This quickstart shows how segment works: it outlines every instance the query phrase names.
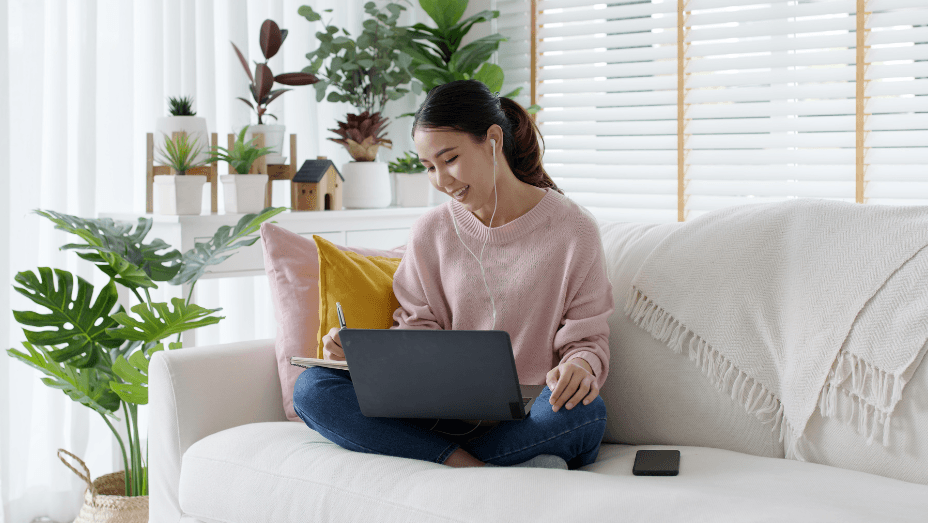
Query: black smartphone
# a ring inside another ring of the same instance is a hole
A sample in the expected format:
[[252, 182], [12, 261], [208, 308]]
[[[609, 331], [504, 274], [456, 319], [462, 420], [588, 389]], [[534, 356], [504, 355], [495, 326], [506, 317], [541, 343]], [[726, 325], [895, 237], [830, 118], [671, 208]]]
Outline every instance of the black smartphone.
[[637, 476], [677, 476], [679, 471], [680, 450], [640, 450], [636, 452], [636, 457], [633, 468], [633, 474]]

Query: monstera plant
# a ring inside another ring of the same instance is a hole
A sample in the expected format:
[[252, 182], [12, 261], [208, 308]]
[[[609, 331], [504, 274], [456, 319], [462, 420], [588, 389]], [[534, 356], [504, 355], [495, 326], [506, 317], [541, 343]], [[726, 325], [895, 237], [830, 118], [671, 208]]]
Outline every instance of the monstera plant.
[[[162, 282], [178, 285], [190, 283], [190, 291], [209, 266], [219, 263], [231, 256], [237, 248], [254, 244], [259, 237], [253, 236], [262, 223], [286, 209], [269, 207], [257, 214], [244, 215], [235, 227], [221, 226], [209, 242], [197, 244], [183, 255], [158, 238], [143, 244], [153, 220], [140, 218], [133, 232], [132, 224], [108, 219], [86, 219], [51, 211], [34, 211], [56, 224], [56, 228], [77, 235], [83, 242], [64, 245], [62, 249], [76, 249], [78, 256], [91, 262], [110, 278], [93, 297], [95, 289], [89, 282], [64, 270], [41, 267], [36, 271], [19, 272], [15, 278], [14, 289], [48, 312], [13, 311], [15, 320], [24, 326], [26, 353], [10, 348], [8, 354], [47, 375], [41, 380], [47, 385], [61, 390], [72, 399], [99, 413], [115, 436], [121, 448], [125, 469], [125, 491], [127, 496], [147, 496], [147, 456], [143, 459], [138, 428], [138, 406], [148, 404], [148, 366], [153, 354], [161, 350], [181, 348], [180, 334], [185, 331], [218, 323], [223, 317], [214, 315], [222, 309], [207, 309], [191, 303], [189, 293], [186, 299], [173, 298], [170, 304], [152, 302], [149, 291]], [[127, 311], [117, 304], [117, 284], [133, 292], [139, 302]], [[121, 409], [129, 442], [124, 442], [111, 421], [120, 421], [117, 414]], [[179, 337], [173, 343], [166, 340], [175, 334]]]

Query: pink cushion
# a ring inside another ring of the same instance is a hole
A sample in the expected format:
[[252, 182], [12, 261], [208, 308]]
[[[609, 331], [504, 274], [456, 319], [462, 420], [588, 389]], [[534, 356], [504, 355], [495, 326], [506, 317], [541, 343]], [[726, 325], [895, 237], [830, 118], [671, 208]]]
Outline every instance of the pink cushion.
[[[316, 246], [311, 236], [305, 237], [272, 223], [265, 222], [261, 226], [261, 239], [264, 249], [264, 262], [275, 310], [277, 329], [275, 345], [284, 409], [289, 420], [302, 422], [293, 409], [292, 399], [295, 380], [304, 369], [290, 365], [289, 360], [291, 356], [316, 357], [317, 335], [320, 323], [319, 312], [319, 266]], [[338, 249], [367, 256], [379, 256], [402, 258], [406, 245], [386, 250], [357, 247], [345, 247], [335, 244]]]

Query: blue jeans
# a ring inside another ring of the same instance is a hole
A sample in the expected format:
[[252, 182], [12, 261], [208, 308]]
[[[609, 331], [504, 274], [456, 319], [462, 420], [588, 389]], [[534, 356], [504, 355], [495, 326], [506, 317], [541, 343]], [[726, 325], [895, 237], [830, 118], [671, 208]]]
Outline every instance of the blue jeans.
[[530, 416], [523, 420], [503, 421], [492, 427], [480, 427], [466, 435], [475, 426], [456, 420], [369, 418], [361, 413], [349, 372], [321, 367], [311, 367], [302, 372], [295, 383], [293, 400], [295, 411], [309, 427], [343, 448], [359, 452], [380, 454], [443, 463], [457, 448], [462, 448], [479, 460], [502, 466], [518, 464], [541, 454], [558, 455], [567, 462], [570, 470], [595, 462], [606, 426], [606, 409], [602, 398], [598, 397], [588, 405], [580, 404], [569, 410], [565, 406], [555, 413], [549, 403], [550, 391], [546, 386], [533, 404]]

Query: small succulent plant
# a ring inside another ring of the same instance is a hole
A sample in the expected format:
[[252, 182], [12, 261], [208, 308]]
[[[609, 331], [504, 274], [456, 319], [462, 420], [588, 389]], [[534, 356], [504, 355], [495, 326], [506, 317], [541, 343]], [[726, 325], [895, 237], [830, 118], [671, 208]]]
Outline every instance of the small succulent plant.
[[346, 122], [337, 121], [339, 129], [328, 129], [342, 137], [327, 139], [344, 146], [355, 161], [360, 162], [371, 162], [376, 161], [376, 155], [380, 146], [392, 149], [392, 141], [384, 138], [382, 129], [385, 125], [388, 119], [382, 118], [380, 113], [370, 114], [367, 110], [358, 115], [347, 113]]
[[187, 170], [209, 163], [209, 161], [204, 161], [196, 162], [195, 159], [203, 149], [197, 144], [198, 140], [196, 138], [190, 139], [186, 133], [183, 133], [175, 139], [165, 135], [163, 148], [159, 151], [160, 155], [159, 161], [163, 164], [171, 166], [177, 173], [177, 175], [186, 175]]
[[245, 143], [245, 136], [248, 126], [245, 126], [240, 132], [231, 150], [216, 146], [211, 152], [212, 154], [208, 161], [211, 162], [219, 160], [226, 161], [237, 174], [250, 174], [252, 164], [259, 158], [271, 152], [272, 147], [257, 147], [254, 139], [249, 142]]
[[189, 97], [169, 97], [169, 111], [172, 116], [194, 116], [197, 114], [192, 109], [193, 100]]

